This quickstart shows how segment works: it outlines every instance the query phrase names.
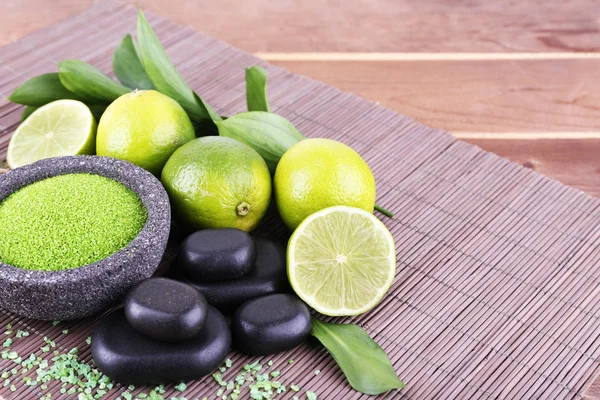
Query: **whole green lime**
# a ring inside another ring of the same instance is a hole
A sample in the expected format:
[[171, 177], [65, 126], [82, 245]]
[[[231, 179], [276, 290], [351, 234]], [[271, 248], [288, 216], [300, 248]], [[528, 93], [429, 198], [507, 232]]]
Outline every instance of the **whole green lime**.
[[374, 176], [367, 164], [355, 150], [340, 142], [327, 139], [306, 139], [295, 144], [283, 155], [277, 167], [274, 180], [274, 187], [275, 197], [280, 215], [288, 227], [292, 231], [308, 216], [320, 210], [334, 206], [353, 206], [373, 213], [376, 194], [376, 188]]
[[236, 228], [246, 231], [253, 231], [263, 217], [269, 205], [272, 188], [270, 174], [265, 162], [255, 150], [233, 139], [225, 137], [204, 137], [193, 140], [175, 151], [164, 167], [161, 178], [163, 184], [169, 195], [174, 215], [179, 224], [189, 231], [207, 228]]
[[142, 90], [132, 92], [121, 96], [111, 103], [102, 116], [99, 123], [96, 143], [97, 155], [116, 158], [128, 161], [145, 169], [158, 176], [166, 162], [176, 149], [195, 138], [195, 133], [191, 121], [182, 107], [174, 100], [154, 90]]

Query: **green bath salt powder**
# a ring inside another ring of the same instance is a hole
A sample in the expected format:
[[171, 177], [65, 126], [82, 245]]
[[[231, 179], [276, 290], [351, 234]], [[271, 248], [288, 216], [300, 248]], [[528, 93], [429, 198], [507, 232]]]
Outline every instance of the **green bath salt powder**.
[[147, 220], [147, 212], [138, 196], [119, 182], [97, 175], [78, 173], [52, 177], [29, 185], [8, 196], [0, 205], [0, 261], [16, 267], [30, 270], [53, 271], [75, 268], [98, 261], [122, 249], [138, 235]]

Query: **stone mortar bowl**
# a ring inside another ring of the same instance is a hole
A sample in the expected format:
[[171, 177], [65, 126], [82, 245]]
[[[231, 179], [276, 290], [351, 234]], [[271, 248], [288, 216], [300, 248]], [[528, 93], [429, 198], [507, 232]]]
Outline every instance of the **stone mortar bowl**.
[[68, 270], [48, 272], [22, 269], [0, 262], [0, 308], [27, 317], [45, 320], [66, 320], [82, 318], [102, 311], [123, 300], [128, 291], [137, 283], [152, 276], [161, 261], [169, 237], [171, 214], [168, 196], [160, 182], [150, 173], [128, 162], [105, 157], [91, 156], [71, 156], [43, 160], [14, 170], [0, 176], [0, 203], [11, 194], [28, 185], [53, 176], [75, 173], [88, 173], [105, 176], [121, 183], [137, 194], [147, 209], [147, 221], [137, 237], [121, 250], [95, 263]]

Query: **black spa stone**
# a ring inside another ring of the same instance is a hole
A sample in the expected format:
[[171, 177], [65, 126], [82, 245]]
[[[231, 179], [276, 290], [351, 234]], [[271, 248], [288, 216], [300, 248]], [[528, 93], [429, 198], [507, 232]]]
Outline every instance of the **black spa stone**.
[[127, 319], [132, 326], [140, 332], [157, 340], [176, 342], [191, 338], [203, 328], [207, 317], [208, 306], [203, 295], [192, 287], [181, 282], [165, 278], [151, 278], [140, 283], [130, 292], [126, 300], [124, 309]]
[[231, 346], [231, 336], [229, 327], [223, 315], [213, 308], [209, 307], [205, 326], [197, 335], [185, 341], [174, 343], [155, 340], [139, 332], [129, 324], [122, 308], [105, 317], [93, 333], [92, 340], [92, 356], [95, 364], [102, 372], [114, 381], [124, 384], [162, 384], [192, 380], [209, 374], [224, 362]]
[[221, 229], [207, 229], [196, 232], [188, 236], [181, 245], [178, 253], [177, 264], [182, 273], [192, 280], [203, 281], [222, 281], [235, 279], [246, 275], [251, 269], [255, 261], [256, 255], [255, 245], [251, 237], [244, 231], [232, 228], [225, 228]]
[[199, 290], [205, 297], [208, 303], [225, 313], [231, 313], [240, 305], [250, 299], [270, 294], [290, 291], [286, 270], [286, 248], [279, 244], [262, 238], [253, 238], [256, 244], [257, 254], [255, 266], [247, 275], [232, 281], [214, 282], [203, 282], [193, 281], [180, 274], [176, 277]]
[[311, 331], [311, 316], [308, 308], [297, 296], [290, 294], [274, 294], [250, 300], [239, 307], [232, 318], [231, 328], [234, 347], [244, 353], [256, 356], [268, 355], [292, 349], [307, 339]]

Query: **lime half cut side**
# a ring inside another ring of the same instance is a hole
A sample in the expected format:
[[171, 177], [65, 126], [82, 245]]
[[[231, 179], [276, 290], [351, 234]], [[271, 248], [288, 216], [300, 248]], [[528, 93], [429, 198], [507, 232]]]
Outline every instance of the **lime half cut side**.
[[383, 223], [372, 214], [362, 209], [344, 206], [335, 206], [316, 212], [305, 219], [294, 232], [288, 244], [288, 259], [287, 271], [291, 286], [301, 299], [318, 312], [331, 316], [345, 316], [361, 314], [373, 308], [383, 297], [389, 289], [394, 279], [396, 270], [396, 256], [394, 239]]
[[94, 154], [95, 150], [96, 122], [90, 110], [84, 103], [74, 100], [59, 100], [47, 104], [34, 111], [15, 131], [9, 143], [7, 154], [7, 162], [10, 168], [14, 169], [42, 159], [63, 156], [86, 154]]

